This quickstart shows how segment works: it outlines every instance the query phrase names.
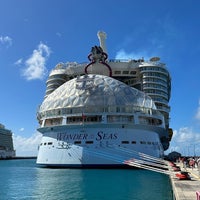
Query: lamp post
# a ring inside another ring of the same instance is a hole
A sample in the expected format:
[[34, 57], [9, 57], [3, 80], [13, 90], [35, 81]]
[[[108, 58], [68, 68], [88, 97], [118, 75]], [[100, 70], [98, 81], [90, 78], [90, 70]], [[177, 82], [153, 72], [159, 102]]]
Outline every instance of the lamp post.
[[194, 157], [196, 157], [195, 147], [195, 143], [194, 146]]
[[189, 156], [189, 146], [187, 146], [188, 148], [188, 158]]

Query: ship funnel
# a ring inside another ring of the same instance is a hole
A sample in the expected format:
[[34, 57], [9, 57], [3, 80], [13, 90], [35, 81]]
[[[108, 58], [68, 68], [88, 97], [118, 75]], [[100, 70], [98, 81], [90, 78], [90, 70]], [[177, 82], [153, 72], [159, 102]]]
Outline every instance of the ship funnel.
[[106, 33], [102, 31], [99, 31], [97, 34], [100, 44], [100, 46], [103, 50], [103, 52], [107, 54], [106, 44], [105, 43], [106, 37]]

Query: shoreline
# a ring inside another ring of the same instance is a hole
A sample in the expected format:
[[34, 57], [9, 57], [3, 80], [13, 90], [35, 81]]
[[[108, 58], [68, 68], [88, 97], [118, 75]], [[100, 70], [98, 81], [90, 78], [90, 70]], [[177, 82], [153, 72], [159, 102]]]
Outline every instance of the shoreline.
[[37, 159], [37, 156], [15, 156], [17, 157], [7, 158], [0, 158], [0, 160], [11, 160], [24, 159]]

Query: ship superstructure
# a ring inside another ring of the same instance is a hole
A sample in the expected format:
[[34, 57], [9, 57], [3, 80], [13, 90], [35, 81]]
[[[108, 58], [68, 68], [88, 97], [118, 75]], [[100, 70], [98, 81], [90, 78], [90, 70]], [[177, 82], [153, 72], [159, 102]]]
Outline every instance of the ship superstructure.
[[15, 151], [13, 145], [12, 132], [10, 130], [6, 129], [4, 125], [2, 124], [0, 124], [0, 159], [11, 158], [15, 157]]
[[[168, 104], [170, 98], [171, 88], [171, 78], [165, 64], [161, 63], [159, 57], [154, 57], [147, 61], [142, 58], [127, 60], [108, 59], [105, 41], [107, 35], [103, 32], [98, 32], [98, 36], [100, 41], [100, 46], [93, 46], [91, 52], [88, 56], [89, 63], [78, 63], [74, 62], [60, 63], [52, 70], [47, 81], [47, 87], [44, 101], [40, 107], [38, 114], [38, 120], [40, 124], [39, 131], [46, 137], [42, 137], [46, 142], [41, 143], [38, 160], [39, 165], [43, 163], [43, 155], [44, 143], [54, 143], [50, 138], [52, 137], [61, 143], [70, 146], [70, 149], [75, 146], [78, 150], [80, 159], [85, 147], [96, 148], [91, 150], [97, 152], [103, 150], [112, 154], [113, 146], [123, 147], [132, 149], [146, 153], [158, 157], [162, 154], [163, 150], [168, 149], [172, 134], [172, 129], [169, 128], [169, 117], [170, 107]], [[80, 162], [65, 162], [72, 165], [102, 164], [109, 164], [109, 162], [96, 159], [92, 155], [88, 162], [84, 163]], [[111, 145], [112, 148], [102, 149]], [[109, 83], [113, 86], [108, 89]], [[88, 137], [94, 139], [88, 141]], [[97, 143], [99, 137], [102, 140]], [[85, 134], [81, 135], [81, 130]], [[135, 138], [140, 138], [138, 142]], [[144, 141], [141, 137], [146, 138]], [[79, 141], [76, 137], [80, 137]], [[102, 132], [102, 136], [99, 132]], [[140, 133], [140, 136], [136, 135]]]

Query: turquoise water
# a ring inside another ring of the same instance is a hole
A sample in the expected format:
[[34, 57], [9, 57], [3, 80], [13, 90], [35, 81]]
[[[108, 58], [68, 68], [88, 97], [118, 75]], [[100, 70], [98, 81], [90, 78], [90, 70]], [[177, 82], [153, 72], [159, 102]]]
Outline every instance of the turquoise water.
[[162, 200], [173, 200], [170, 181], [167, 175], [157, 173], [144, 170], [132, 169], [82, 169], [56, 169], [40, 168], [36, 166], [34, 158], [29, 160], [0, 160], [0, 200], [11, 200], [15, 199], [32, 200], [96, 200]]

